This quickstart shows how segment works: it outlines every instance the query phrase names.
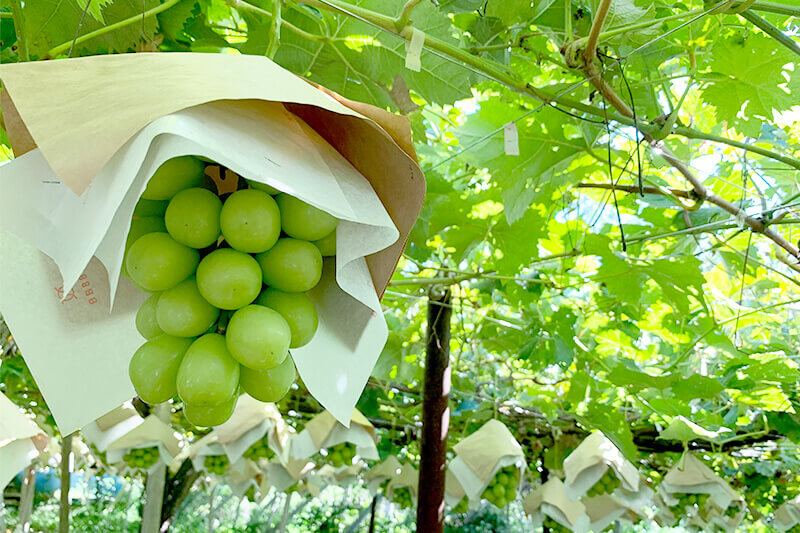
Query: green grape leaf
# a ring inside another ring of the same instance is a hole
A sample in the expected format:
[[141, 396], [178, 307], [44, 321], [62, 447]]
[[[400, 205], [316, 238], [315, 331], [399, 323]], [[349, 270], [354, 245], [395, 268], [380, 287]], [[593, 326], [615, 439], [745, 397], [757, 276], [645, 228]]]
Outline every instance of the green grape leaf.
[[[34, 57], [44, 57], [51, 48], [72, 41], [77, 33], [82, 35], [129, 18], [160, 5], [158, 0], [145, 0], [144, 4], [139, 0], [116, 0], [102, 8], [102, 22], [93, 17], [84, 17], [81, 24], [83, 9], [77, 2], [62, 0], [36, 0], [38, 1], [23, 3], [22, 16], [28, 47]], [[147, 17], [140, 23], [130, 24], [96, 37], [77, 46], [73, 53], [90, 51], [94, 53], [105, 52], [126, 52], [143, 40], [152, 40], [156, 30], [156, 21], [154, 17]]]

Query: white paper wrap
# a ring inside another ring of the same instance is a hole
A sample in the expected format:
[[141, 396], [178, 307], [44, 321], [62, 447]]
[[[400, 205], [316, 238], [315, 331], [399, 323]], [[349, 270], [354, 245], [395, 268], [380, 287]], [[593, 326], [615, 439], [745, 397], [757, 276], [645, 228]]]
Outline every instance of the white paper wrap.
[[577, 501], [611, 469], [621, 483], [621, 488], [631, 493], [637, 493], [639, 489], [640, 476], [635, 466], [624, 458], [618, 448], [600, 432], [593, 432], [583, 440], [579, 446], [564, 460], [563, 468], [565, 477], [564, 488], [569, 498]]
[[373, 428], [369, 422], [361, 413], [354, 409], [351, 415], [353, 422], [349, 427], [329, 419], [331, 415], [324, 412], [313, 419], [307, 425], [291, 442], [291, 457], [295, 459], [308, 459], [321, 450], [343, 443], [348, 442], [355, 445], [357, 455], [363, 459], [370, 460], [378, 460], [379, 456], [376, 445], [376, 435]]
[[288, 452], [288, 441], [290, 434], [289, 428], [282, 419], [280, 412], [274, 404], [261, 402], [244, 393], [239, 399], [230, 419], [221, 425], [214, 428], [213, 432], [217, 437], [217, 441], [222, 447], [232, 464], [238, 462], [252, 445], [266, 436], [269, 447], [280, 457], [284, 457]]
[[791, 500], [787, 501], [775, 511], [771, 525], [780, 531], [786, 531], [798, 524], [800, 524], [800, 495]]
[[47, 444], [49, 439], [33, 420], [28, 417], [14, 404], [0, 392], [0, 492], [11, 480], [18, 473], [30, 464]]
[[[68, 433], [90, 422], [134, 395], [125, 370], [132, 354], [142, 341], [135, 330], [134, 313], [146, 296], [133, 289], [127, 281], [118, 279], [133, 208], [154, 171], [166, 160], [181, 155], [200, 155], [221, 163], [246, 178], [261, 181], [339, 217], [336, 261], [326, 261], [322, 281], [310, 294], [320, 313], [319, 331], [308, 345], [291, 351], [299, 373], [310, 392], [345, 425], [387, 337], [387, 328], [364, 256], [392, 245], [400, 235], [368, 181], [317, 133], [279, 104], [219, 101], [194, 107], [155, 120], [130, 140], [109, 160], [80, 198], [60, 182], [39, 151], [34, 150], [0, 167], [0, 228], [17, 236], [0, 233], [0, 307], [63, 433]], [[75, 388], [73, 384], [85, 381], [89, 370], [96, 386]], [[51, 257], [57, 268], [37, 250]]]
[[579, 501], [572, 500], [567, 496], [562, 480], [554, 477], [523, 498], [523, 506], [525, 511], [531, 518], [534, 525], [540, 525], [547, 515], [560, 524], [574, 532], [585, 533], [589, 531], [590, 525], [590, 520], [586, 512], [585, 506]]
[[180, 443], [174, 430], [155, 415], [150, 415], [143, 419], [138, 416], [128, 418], [114, 425], [106, 430], [101, 430], [96, 421], [82, 429], [83, 436], [100, 450], [106, 452], [107, 463], [114, 465], [122, 462], [125, 455], [132, 449], [156, 447], [159, 453], [159, 460], [150, 469], [158, 465], [159, 461], [169, 465], [180, 452]]
[[685, 493], [708, 494], [713, 503], [721, 509], [726, 509], [729, 505], [742, 499], [740, 495], [731, 488], [729, 484], [715, 473], [698, 458], [694, 454], [686, 453], [667, 473], [658, 488], [665, 502], [669, 505], [675, 505], [678, 500], [673, 494]]
[[525, 468], [523, 451], [506, 426], [497, 420], [490, 420], [478, 430], [454, 446], [454, 450], [457, 455], [451, 462], [448, 468], [457, 479], [467, 496], [472, 507], [479, 503], [485, 489], [500, 469], [510, 466], [516, 466], [520, 471], [520, 481]]

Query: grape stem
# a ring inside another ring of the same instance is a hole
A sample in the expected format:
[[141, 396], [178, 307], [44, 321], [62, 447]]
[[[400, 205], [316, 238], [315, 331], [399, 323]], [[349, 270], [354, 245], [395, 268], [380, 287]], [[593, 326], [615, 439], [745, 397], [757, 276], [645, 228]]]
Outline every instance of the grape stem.
[[[142, 13], [103, 27], [83, 35], [74, 40], [74, 44], [78, 44], [121, 28], [136, 22], [141, 22], [143, 18], [154, 16], [170, 8], [182, 0], [167, 0], [166, 2]], [[50, 49], [46, 54], [44, 58], [53, 58], [67, 50], [73, 45], [73, 39]]]

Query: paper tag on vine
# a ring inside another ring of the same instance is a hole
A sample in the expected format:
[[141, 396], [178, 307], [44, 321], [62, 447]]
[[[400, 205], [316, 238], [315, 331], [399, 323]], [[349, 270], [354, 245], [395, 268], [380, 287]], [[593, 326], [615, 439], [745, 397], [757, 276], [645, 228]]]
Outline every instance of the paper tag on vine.
[[503, 128], [504, 134], [504, 149], [506, 155], [512, 155], [516, 156], [520, 155], [518, 131], [515, 122], [510, 122], [505, 124]]
[[413, 71], [418, 72], [421, 70], [421, 55], [425, 40], [425, 33], [416, 28], [412, 28], [412, 35], [410, 41], [406, 42], [406, 52], [405, 67]]

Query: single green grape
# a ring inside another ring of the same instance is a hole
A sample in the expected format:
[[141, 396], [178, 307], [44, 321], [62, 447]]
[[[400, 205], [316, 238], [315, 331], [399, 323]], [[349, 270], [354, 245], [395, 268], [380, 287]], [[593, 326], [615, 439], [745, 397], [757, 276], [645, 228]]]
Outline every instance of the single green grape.
[[257, 462], [261, 459], [269, 459], [275, 454], [269, 446], [268, 437], [265, 436], [261, 439], [250, 446], [243, 456], [252, 461]]
[[174, 337], [167, 335], [162, 335], [152, 340], [147, 341], [136, 350], [129, 364], [129, 375], [136, 392], [143, 401], [152, 404], [157, 404], [167, 401], [176, 394], [176, 379], [181, 362], [187, 350], [192, 343], [192, 339]]
[[262, 271], [264, 284], [285, 292], [305, 292], [316, 286], [321, 277], [322, 269], [322, 257], [318, 249], [310, 242], [289, 238], [281, 238], [271, 249], [256, 256]]
[[315, 241], [322, 239], [335, 230], [339, 220], [328, 213], [310, 205], [295, 197], [283, 193], [276, 196], [276, 201], [280, 211], [281, 226], [284, 232], [291, 237], [302, 240]]
[[196, 407], [203, 407], [216, 406], [228, 401], [236, 393], [239, 379], [239, 365], [228, 352], [224, 336], [214, 333], [210, 333], [202, 336], [195, 340], [187, 350], [179, 369], [177, 377], [177, 391], [182, 401]]
[[210, 455], [205, 457], [204, 461], [204, 465], [208, 471], [212, 473], [220, 476], [224, 475], [229, 463], [227, 456], [223, 455]]
[[260, 293], [262, 285], [262, 274], [258, 263], [251, 255], [231, 249], [223, 248], [214, 251], [204, 257], [197, 268], [196, 278], [199, 291], [206, 300], [217, 308], [229, 310], [239, 309], [253, 302]]
[[166, 200], [149, 200], [142, 198], [140, 198], [135, 207], [133, 213], [133, 217], [137, 217], [141, 218], [146, 217], [158, 217], [163, 219], [169, 202]]
[[335, 229], [330, 233], [321, 239], [314, 241], [313, 244], [319, 249], [322, 256], [325, 257], [331, 257], [336, 255], [336, 240], [337, 230]]
[[288, 293], [272, 288], [266, 288], [259, 296], [256, 301], [257, 304], [271, 308], [278, 312], [287, 322], [291, 331], [291, 341], [290, 348], [297, 348], [305, 345], [313, 338], [318, 326], [318, 316], [314, 302], [304, 293]]
[[268, 185], [254, 180], [250, 180], [246, 179], [246, 182], [250, 188], [258, 190], [265, 192], [270, 195], [273, 196], [280, 194], [280, 191]]
[[291, 339], [291, 332], [289, 324], [277, 311], [260, 305], [249, 305], [236, 311], [232, 316], [227, 327], [226, 336], [227, 347], [233, 357], [242, 365], [255, 370], [265, 370], [276, 367], [287, 357]]
[[204, 299], [199, 291], [194, 277], [190, 277], [172, 288], [161, 293], [156, 305], [156, 316], [158, 327], [169, 335], [180, 337], [195, 337], [203, 334], [216, 322], [219, 316], [219, 310]]
[[216, 194], [203, 188], [190, 188], [177, 193], [170, 201], [165, 216], [165, 223], [167, 231], [177, 242], [193, 248], [205, 248], [215, 243], [220, 235], [220, 214], [222, 207], [222, 202]]
[[184, 415], [187, 421], [198, 427], [209, 427], [221, 425], [229, 419], [232, 414], [238, 399], [238, 397], [235, 393], [231, 398], [217, 405], [207, 406], [195, 406], [184, 402]]
[[150, 216], [141, 218], [137, 217], [133, 217], [126, 239], [122, 265], [121, 266], [121, 275], [128, 276], [127, 266], [126, 263], [129, 249], [135, 241], [145, 234], [157, 232], [165, 233], [167, 232], [163, 217]]
[[281, 229], [281, 220], [278, 205], [274, 199], [267, 193], [256, 189], [243, 189], [235, 192], [225, 201], [220, 214], [220, 225], [222, 234], [231, 247], [239, 251], [249, 253], [262, 253], [273, 247], [278, 240]]
[[173, 287], [191, 275], [198, 266], [199, 258], [198, 252], [177, 242], [165, 233], [156, 232], [144, 235], [135, 241], [129, 250], [126, 260], [126, 265], [129, 277], [136, 283], [149, 291], [162, 291]]
[[252, 397], [263, 402], [277, 402], [286, 395], [296, 378], [296, 370], [291, 356], [287, 356], [281, 364], [274, 368], [260, 371], [250, 369], [246, 367], [241, 367], [240, 378], [239, 382], [243, 390]]
[[169, 159], [159, 167], [150, 179], [145, 190], [140, 197], [146, 200], [168, 200], [181, 190], [192, 187], [197, 187], [202, 184], [205, 166], [201, 160], [191, 156], [183, 156]]
[[149, 297], [142, 304], [137, 312], [135, 320], [137, 330], [146, 340], [151, 340], [165, 332], [158, 326], [156, 315], [156, 308], [160, 293], [155, 293]]

